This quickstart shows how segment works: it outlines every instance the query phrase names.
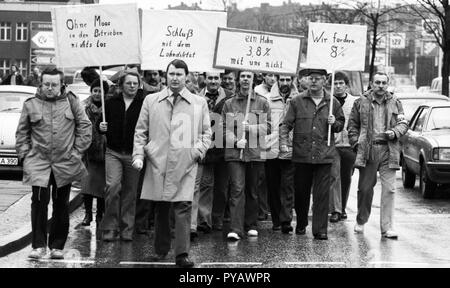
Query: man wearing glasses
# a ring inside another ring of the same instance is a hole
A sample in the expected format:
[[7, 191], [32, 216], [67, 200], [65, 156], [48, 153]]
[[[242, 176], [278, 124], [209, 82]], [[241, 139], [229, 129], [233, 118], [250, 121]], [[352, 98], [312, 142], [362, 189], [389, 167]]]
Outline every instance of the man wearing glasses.
[[[47, 69], [41, 75], [42, 84], [35, 96], [28, 99], [24, 102], [22, 112], [16, 132], [16, 148], [20, 161], [23, 161], [23, 183], [32, 186], [31, 222], [32, 230], [32, 251], [28, 258], [41, 259], [46, 253], [47, 243], [51, 250], [50, 259], [64, 259], [63, 249], [69, 232], [69, 199], [72, 182], [87, 176], [87, 171], [82, 161], [82, 156], [91, 144], [91, 123], [76, 96], [70, 92], [66, 93], [63, 87], [64, 74], [56, 69]], [[51, 196], [53, 204], [53, 219], [48, 238], [47, 236], [47, 212]]]
[[106, 133], [107, 141], [107, 146], [105, 154], [106, 183], [105, 196], [105, 211], [101, 226], [104, 241], [114, 241], [120, 238], [124, 241], [132, 241], [135, 221], [136, 202], [137, 194], [137, 188], [139, 177], [139, 172], [132, 167], [133, 140], [136, 125], [144, 98], [143, 91], [139, 88], [141, 85], [140, 75], [136, 72], [132, 71], [125, 71], [119, 80], [120, 93], [116, 94], [105, 102], [105, 116], [106, 122], [101, 122], [99, 127], [101, 132]]
[[349, 79], [346, 73], [339, 71], [335, 72], [334, 89], [334, 95], [341, 105], [345, 118], [345, 122], [344, 129], [340, 132], [335, 134], [335, 141], [338, 154], [336, 160], [333, 164], [332, 169], [332, 178], [330, 200], [330, 211], [331, 213], [330, 222], [334, 223], [348, 218], [345, 210], [348, 198], [352, 175], [354, 169], [353, 167], [356, 155], [350, 146], [348, 138], [348, 132], [347, 130], [348, 120], [354, 101], [358, 98], [348, 94], [349, 83]]
[[394, 209], [395, 181], [396, 172], [399, 168], [400, 149], [399, 138], [407, 132], [408, 128], [401, 103], [394, 95], [387, 91], [389, 78], [386, 73], [377, 72], [374, 76], [371, 85], [372, 89], [366, 92], [361, 98], [356, 100], [353, 106], [349, 120], [348, 131], [349, 140], [356, 153], [355, 167], [359, 168], [358, 199], [358, 212], [354, 232], [363, 233], [365, 224], [368, 220], [370, 215], [373, 197], [373, 189], [377, 180], [377, 171], [379, 171], [382, 184], [382, 189], [380, 210], [381, 235], [386, 238], [397, 239], [398, 235], [394, 229], [393, 217]]
[[[340, 132], [343, 128], [345, 120], [339, 101], [327, 93], [324, 88], [327, 72], [323, 69], [309, 69], [303, 74], [309, 78], [309, 88], [291, 100], [287, 112], [280, 128], [280, 151], [284, 153], [289, 152], [289, 132], [294, 129], [292, 162], [294, 162], [295, 168], [294, 184], [295, 190], [295, 208], [297, 216], [297, 225], [295, 233], [299, 235], [305, 235], [308, 223], [308, 217], [311, 189], [312, 187], [313, 201], [312, 232], [315, 239], [322, 240], [328, 240], [327, 232], [331, 166], [335, 158], [334, 133]], [[329, 124], [331, 127], [331, 146], [327, 145]], [[333, 101], [333, 112], [330, 116], [330, 101]]]

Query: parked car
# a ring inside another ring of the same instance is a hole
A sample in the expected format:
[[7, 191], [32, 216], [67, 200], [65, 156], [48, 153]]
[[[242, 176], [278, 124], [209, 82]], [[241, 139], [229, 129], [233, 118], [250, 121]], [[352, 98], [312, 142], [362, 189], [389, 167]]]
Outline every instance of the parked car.
[[[67, 91], [70, 91], [79, 97], [81, 102], [85, 99], [90, 96], [90, 87], [87, 85], [85, 83], [81, 77], [81, 71], [83, 70], [77, 70], [74, 74], [73, 78], [73, 82], [66, 87]], [[117, 73], [118, 73], [117, 69], [113, 70], [105, 70], [102, 72], [102, 76], [107, 78], [108, 80]], [[97, 70], [97, 73], [99, 73], [99, 70]]]
[[420, 105], [425, 104], [430, 104], [445, 101], [449, 101], [449, 98], [443, 95], [439, 95], [434, 93], [396, 93], [394, 94], [401, 102], [404, 110], [405, 116], [408, 121], [412, 118], [413, 114]]
[[13, 85], [0, 86], [0, 172], [13, 171], [21, 171], [22, 168], [19, 164], [18, 157], [15, 148], [15, 134], [21, 113], [24, 101], [35, 94], [37, 89], [37, 87]]
[[402, 145], [401, 152], [402, 179], [404, 188], [413, 188], [415, 184], [416, 175], [419, 175], [419, 185], [421, 194], [425, 198], [431, 198], [439, 184], [443, 184], [450, 183], [450, 102], [443, 102], [439, 103], [430, 103], [419, 106], [413, 116], [409, 124], [410, 128], [406, 134], [400, 140]]
[[398, 85], [400, 86], [395, 86], [393, 90], [394, 93], [413, 93], [417, 92], [417, 90], [416, 86], [412, 85]]
[[[430, 91], [433, 93], [442, 94], [442, 77], [437, 77], [433, 79], [430, 86]], [[449, 82], [450, 80], [450, 75], [449, 77]]]
[[429, 86], [420, 86], [417, 90], [417, 92], [422, 93], [427, 93], [431, 92], [431, 87]]

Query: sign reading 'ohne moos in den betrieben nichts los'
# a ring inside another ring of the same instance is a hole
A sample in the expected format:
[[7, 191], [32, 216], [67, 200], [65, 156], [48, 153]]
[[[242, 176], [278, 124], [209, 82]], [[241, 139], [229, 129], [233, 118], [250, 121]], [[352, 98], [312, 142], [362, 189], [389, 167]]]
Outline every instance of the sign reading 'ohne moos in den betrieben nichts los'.
[[52, 20], [56, 46], [56, 61], [58, 67], [70, 67], [97, 66], [121, 64], [134, 64], [141, 63], [139, 18], [136, 4], [100, 5], [95, 4], [91, 5], [69, 6], [52, 7]]

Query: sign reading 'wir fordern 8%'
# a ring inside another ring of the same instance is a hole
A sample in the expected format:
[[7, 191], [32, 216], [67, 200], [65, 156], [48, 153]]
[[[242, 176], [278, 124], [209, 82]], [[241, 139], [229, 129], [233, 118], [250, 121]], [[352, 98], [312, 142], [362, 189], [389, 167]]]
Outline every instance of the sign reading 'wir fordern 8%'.
[[214, 59], [214, 68], [245, 70], [281, 74], [296, 74], [300, 61], [300, 52], [301, 37], [297, 36], [236, 29], [223, 28], [219, 28], [216, 44], [216, 49]]

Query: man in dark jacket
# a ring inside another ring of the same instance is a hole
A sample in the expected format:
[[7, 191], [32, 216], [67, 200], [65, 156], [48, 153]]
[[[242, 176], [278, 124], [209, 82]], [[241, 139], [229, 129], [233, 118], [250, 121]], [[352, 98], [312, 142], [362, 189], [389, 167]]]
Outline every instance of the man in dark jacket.
[[[251, 88], [254, 80], [254, 74], [249, 71], [240, 71], [238, 76], [239, 82], [236, 95], [226, 101], [222, 111], [222, 116], [224, 127], [224, 137], [226, 140], [225, 161], [227, 161], [231, 182], [229, 205], [231, 218], [230, 229], [227, 238], [231, 240], [239, 240], [243, 235], [244, 230], [247, 231], [247, 235], [251, 237], [258, 237], [257, 227], [258, 215], [258, 185], [259, 177], [264, 170], [264, 159], [261, 159], [261, 152], [266, 149], [265, 140], [266, 135], [271, 133], [271, 122], [270, 107], [267, 99], [253, 92]], [[245, 117], [248, 110], [248, 118]], [[243, 130], [246, 134], [243, 138]], [[251, 105], [247, 108], [248, 103]]]
[[[221, 210], [222, 215], [215, 215], [215, 228], [221, 230], [223, 214], [225, 207], [227, 197], [229, 177], [224, 160], [224, 156], [223, 143], [215, 143], [215, 145], [208, 150], [205, 159], [199, 163], [196, 180], [191, 220], [191, 238], [196, 236], [196, 230], [202, 231], [208, 233], [213, 227], [212, 211], [213, 207], [213, 200], [216, 204], [216, 210]], [[204, 74], [206, 86], [198, 95], [204, 97], [207, 102], [210, 113], [211, 125], [213, 128], [213, 132], [218, 132], [219, 135], [222, 131], [222, 127], [218, 128], [221, 123], [221, 111], [226, 100], [232, 97], [232, 93], [226, 90], [220, 86], [221, 82], [220, 73], [206, 72]], [[213, 133], [212, 139], [214, 144], [216, 133]], [[223, 137], [217, 137], [218, 140]]]
[[[331, 165], [335, 158], [334, 133], [339, 132], [343, 129], [345, 119], [339, 102], [328, 94], [323, 88], [326, 78], [326, 69], [310, 69], [304, 72], [309, 81], [309, 88], [293, 99], [291, 101], [280, 130], [280, 152], [288, 152], [288, 146], [289, 132], [294, 128], [293, 149], [292, 161], [295, 165], [295, 207], [297, 218], [296, 234], [302, 235], [306, 233], [306, 227], [308, 223], [308, 214], [310, 202], [311, 187], [312, 185], [313, 203], [312, 231], [315, 239], [328, 240], [327, 231]], [[331, 146], [327, 145], [329, 124], [331, 126]], [[333, 112], [330, 116], [330, 101], [333, 101]]]
[[399, 138], [406, 133], [408, 129], [401, 102], [387, 90], [389, 83], [389, 78], [386, 74], [378, 72], [374, 76], [371, 84], [373, 88], [367, 92], [360, 98], [355, 101], [350, 116], [348, 127], [349, 142], [357, 153], [356, 157], [355, 166], [360, 172], [358, 186], [358, 207], [357, 222], [354, 228], [355, 233], [363, 233], [364, 225], [369, 219], [373, 199], [374, 187], [377, 181], [377, 171], [379, 171], [382, 187], [380, 210], [380, 224], [382, 237], [393, 239], [397, 240], [398, 236], [394, 229], [394, 223], [393, 219], [394, 209], [395, 182], [396, 172], [399, 168], [400, 152]]
[[132, 167], [132, 161], [133, 143], [135, 128], [140, 112], [144, 98], [143, 92], [140, 88], [140, 75], [133, 71], [125, 71], [119, 80], [120, 93], [107, 100], [105, 104], [105, 122], [100, 122], [100, 130], [107, 135], [107, 147], [105, 155], [106, 177], [105, 206], [105, 211], [101, 226], [104, 241], [113, 241], [119, 238], [118, 232], [120, 232], [121, 239], [125, 241], [131, 241], [133, 237], [138, 182], [139, 178], [139, 172]]

